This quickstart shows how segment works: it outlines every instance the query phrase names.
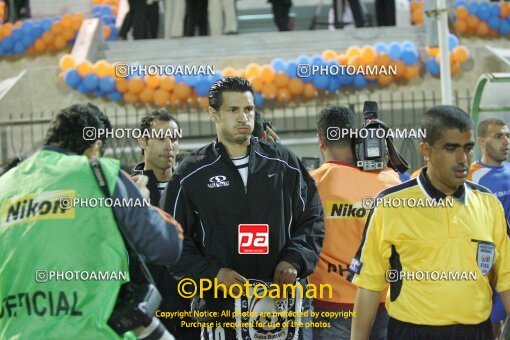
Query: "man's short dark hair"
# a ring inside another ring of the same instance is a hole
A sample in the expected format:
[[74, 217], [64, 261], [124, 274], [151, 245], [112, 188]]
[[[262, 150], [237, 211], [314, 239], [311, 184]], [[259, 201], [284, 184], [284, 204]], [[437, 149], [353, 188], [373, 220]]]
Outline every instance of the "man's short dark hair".
[[337, 140], [328, 139], [328, 129], [333, 128], [355, 130], [356, 128], [356, 120], [355, 115], [352, 110], [347, 107], [333, 105], [323, 109], [319, 112], [317, 121], [318, 133], [323, 139], [326, 146], [347, 146], [352, 145], [352, 138], [347, 134], [344, 138], [340, 138]]
[[487, 119], [480, 122], [479, 121], [478, 128], [478, 136], [483, 138], [487, 137], [488, 133], [488, 129], [491, 124], [493, 124], [499, 126], [506, 126], [505, 122], [499, 119]]
[[52, 119], [44, 141], [44, 145], [53, 145], [63, 149], [68, 150], [80, 155], [98, 139], [102, 140], [106, 145], [106, 134], [101, 135], [104, 137], [91, 140], [84, 139], [84, 129], [88, 127], [94, 129], [111, 129], [112, 127], [108, 117], [100, 111], [98, 107], [90, 103], [86, 105], [78, 104], [73, 105], [62, 110]]
[[469, 115], [461, 109], [452, 105], [439, 105], [433, 107], [426, 112], [421, 123], [421, 128], [426, 130], [426, 135], [423, 141], [432, 145], [440, 138], [443, 131], [449, 129], [457, 129], [461, 132], [465, 132], [473, 129], [473, 124]]
[[[178, 129], [180, 129], [180, 125], [177, 119], [173, 116], [170, 113], [167, 109], [157, 109], [149, 115], [142, 118], [139, 127], [141, 133], [143, 134], [151, 128], [153, 124], [156, 120], [169, 122], [173, 120], [176, 124]], [[142, 155], [144, 155], [144, 151], [142, 148]]]
[[222, 104], [223, 99], [221, 95], [225, 92], [239, 92], [243, 93], [249, 91], [254, 97], [254, 91], [252, 86], [250, 82], [244, 78], [236, 76], [228, 76], [230, 77], [225, 77], [215, 82], [211, 87], [209, 91], [209, 105], [217, 111], [218, 111]]
[[254, 122], [254, 128], [252, 132], [252, 135], [255, 137], [260, 138], [258, 139], [262, 138], [263, 128], [263, 119], [261, 114], [259, 111], [255, 111]]

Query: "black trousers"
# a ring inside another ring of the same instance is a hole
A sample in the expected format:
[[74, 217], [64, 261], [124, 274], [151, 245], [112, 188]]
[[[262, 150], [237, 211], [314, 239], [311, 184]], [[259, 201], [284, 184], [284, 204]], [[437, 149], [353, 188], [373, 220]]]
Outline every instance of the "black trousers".
[[400, 321], [390, 317], [388, 324], [387, 340], [441, 340], [445, 339], [458, 340], [493, 340], [492, 327], [489, 319], [482, 323], [475, 325], [462, 325], [440, 326], [430, 326], [413, 324]]
[[392, 0], [375, 0], [376, 15], [377, 21], [378, 26], [395, 26], [395, 2]]
[[124, 19], [119, 35], [125, 39], [130, 29], [133, 28], [133, 36], [135, 40], [142, 39], [154, 39], [158, 37], [159, 17], [159, 7], [158, 2], [155, 2], [150, 5], [147, 5], [145, 0], [128, 0], [130, 8]]
[[290, 31], [289, 22], [289, 13], [292, 2], [284, 0], [272, 0], [272, 6], [274, 21], [280, 32], [281, 31]]
[[186, 0], [186, 14], [184, 32], [184, 36], [194, 36], [197, 26], [198, 28], [198, 34], [201, 36], [206, 36], [208, 33], [208, 0]]

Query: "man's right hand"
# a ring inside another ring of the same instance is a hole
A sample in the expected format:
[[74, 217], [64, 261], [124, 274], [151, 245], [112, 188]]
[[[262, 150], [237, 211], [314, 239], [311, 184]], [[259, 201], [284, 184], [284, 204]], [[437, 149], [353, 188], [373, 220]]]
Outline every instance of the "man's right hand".
[[[229, 268], [221, 268], [218, 273], [216, 277], [216, 280], [217, 278], [219, 284], [224, 284], [226, 287], [228, 291], [230, 287], [230, 286], [234, 284], [244, 285], [244, 283], [248, 280], [241, 275], [235, 271]], [[235, 287], [231, 290], [233, 294], [237, 295], [241, 293], [237, 287]]]
[[132, 179], [134, 182], [136, 187], [137, 187], [141, 194], [144, 199], [149, 200], [150, 198], [150, 191], [147, 189], [148, 177], [144, 175], [137, 175], [132, 177]]

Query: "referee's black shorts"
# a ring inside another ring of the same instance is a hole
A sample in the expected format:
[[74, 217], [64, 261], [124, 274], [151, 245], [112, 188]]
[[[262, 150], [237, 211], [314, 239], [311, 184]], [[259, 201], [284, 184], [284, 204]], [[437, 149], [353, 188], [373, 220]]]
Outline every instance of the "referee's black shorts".
[[461, 325], [435, 326], [419, 325], [400, 321], [390, 317], [388, 322], [387, 335], [387, 340], [442, 340], [446, 339], [471, 340], [493, 340], [492, 327], [489, 319], [482, 323], [474, 325]]

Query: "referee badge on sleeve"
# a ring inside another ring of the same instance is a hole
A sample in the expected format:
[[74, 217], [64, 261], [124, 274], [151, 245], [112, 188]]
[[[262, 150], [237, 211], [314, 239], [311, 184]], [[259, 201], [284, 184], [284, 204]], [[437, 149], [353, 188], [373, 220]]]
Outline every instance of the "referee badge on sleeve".
[[354, 258], [349, 266], [349, 271], [351, 271], [351, 272], [359, 275], [361, 268], [363, 264], [362, 262], [355, 258]]
[[487, 275], [490, 271], [494, 262], [495, 254], [495, 244], [488, 242], [478, 241], [477, 258], [477, 263], [480, 270], [483, 275]]

